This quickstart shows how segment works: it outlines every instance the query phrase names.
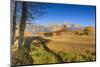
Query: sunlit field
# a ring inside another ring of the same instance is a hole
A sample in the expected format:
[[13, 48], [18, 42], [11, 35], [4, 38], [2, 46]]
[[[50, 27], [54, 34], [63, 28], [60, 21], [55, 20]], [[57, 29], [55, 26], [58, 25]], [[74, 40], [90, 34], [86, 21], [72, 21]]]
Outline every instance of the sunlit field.
[[[29, 54], [32, 58], [33, 62], [32, 64], [47, 64], [45, 63], [49, 64], [54, 63], [69, 62], [73, 62], [86, 61], [94, 61], [96, 60], [95, 41], [95, 36], [87, 36], [83, 35], [83, 36], [70, 35], [68, 36], [61, 36], [45, 37], [41, 37], [40, 40], [45, 42], [43, 44], [44, 45], [46, 46], [44, 47], [43, 47], [41, 42], [33, 40], [31, 41], [30, 46]], [[16, 45], [15, 48], [13, 46], [13, 50], [15, 49], [16, 51], [17, 47]], [[23, 50], [25, 46], [24, 47], [25, 43], [24, 41]], [[34, 36], [37, 38], [39, 37]], [[31, 36], [30, 39], [32, 39]], [[22, 57], [21, 59], [23, 59]], [[17, 46], [17, 43], [16, 44]]]
[[48, 48], [50, 48], [52, 51], [57, 52], [58, 52], [59, 55], [59, 51], [61, 55], [62, 54], [61, 56], [65, 62], [80, 61], [91, 61], [95, 60], [95, 37], [87, 36], [73, 36], [69, 37], [65, 36], [67, 37], [56, 37], [52, 38], [52, 41], [51, 42], [47, 44]]

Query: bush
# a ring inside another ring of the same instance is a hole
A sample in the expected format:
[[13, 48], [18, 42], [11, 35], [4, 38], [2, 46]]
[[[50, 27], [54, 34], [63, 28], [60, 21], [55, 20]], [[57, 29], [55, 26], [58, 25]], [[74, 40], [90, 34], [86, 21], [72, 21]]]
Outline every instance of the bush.
[[86, 28], [85, 26], [85, 34], [87, 35], [91, 35], [95, 34], [95, 28], [91, 26], [87, 26]]
[[30, 55], [29, 54], [29, 50], [25, 47], [23, 46], [22, 48], [17, 50], [18, 51], [12, 52], [12, 65], [23, 65], [32, 64], [33, 62], [33, 61]]

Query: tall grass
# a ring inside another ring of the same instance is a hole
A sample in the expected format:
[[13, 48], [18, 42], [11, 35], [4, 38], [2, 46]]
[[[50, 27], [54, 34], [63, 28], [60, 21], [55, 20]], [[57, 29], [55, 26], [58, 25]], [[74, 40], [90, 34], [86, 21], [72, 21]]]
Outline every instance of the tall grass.
[[[17, 51], [13, 53], [12, 59], [12, 63], [18, 65], [23, 64], [21, 65], [28, 64], [44, 64], [55, 63], [59, 63], [60, 62], [56, 56], [51, 53], [47, 51], [43, 48], [39, 47], [37, 47], [33, 45], [30, 46], [30, 50], [28, 49], [23, 45], [23, 47], [22, 48], [17, 50]], [[54, 53], [58, 55], [62, 58], [63, 62], [72, 62], [87, 61], [95, 61], [96, 59], [96, 57], [95, 50], [84, 49], [82, 53], [82, 50], [80, 54], [78, 50], [77, 53], [71, 52], [67, 53], [69, 52], [66, 52], [60, 51]], [[14, 49], [16, 48], [11, 48]]]
[[31, 49], [31, 55], [33, 60], [33, 64], [40, 64], [53, 63], [57, 63], [58, 62], [57, 59], [52, 53], [48, 52], [42, 48], [36, 47], [33, 46]]
[[[53, 63], [59, 63], [59, 62], [56, 57], [57, 56], [52, 55], [54, 54], [48, 52], [42, 48], [37, 47], [33, 47], [31, 51], [31, 55], [33, 60], [33, 64], [40, 64]], [[60, 56], [63, 60], [63, 62], [73, 62], [86, 61], [95, 61], [96, 57], [95, 59], [95, 55], [92, 55], [92, 53], [85, 52], [84, 54], [76, 53], [67, 53], [60, 51], [55, 53]]]
[[59, 51], [61, 52], [57, 52], [59, 56], [60, 55], [62, 57], [64, 62], [73, 62], [86, 61], [95, 61], [96, 59], [96, 55], [94, 54], [93, 56], [92, 52], [86, 53], [88, 52], [82, 53], [84, 54], [80, 53], [67, 53], [63, 52]]

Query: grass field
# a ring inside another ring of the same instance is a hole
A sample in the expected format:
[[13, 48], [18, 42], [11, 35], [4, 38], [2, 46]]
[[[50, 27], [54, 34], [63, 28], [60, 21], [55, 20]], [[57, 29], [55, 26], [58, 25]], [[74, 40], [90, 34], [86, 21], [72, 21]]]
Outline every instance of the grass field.
[[81, 53], [85, 51], [85, 50], [90, 51], [94, 51], [95, 53], [95, 37], [87, 36], [68, 36], [70, 37], [66, 36], [61, 36], [63, 37], [50, 37], [46, 39], [50, 39], [51, 41], [45, 45], [49, 46], [47, 47], [54, 51], [60, 51], [67, 52], [71, 52], [78, 53], [76, 52]]
[[96, 55], [95, 51], [96, 53], [95, 46], [95, 37], [91, 36], [63, 36], [61, 37], [51, 37], [46, 39], [48, 39], [52, 40], [50, 42], [46, 44], [48, 48], [56, 53], [59, 52], [65, 53], [66, 55], [66, 53], [69, 54], [76, 56], [80, 55], [81, 56], [85, 57], [86, 58], [81, 58], [81, 60], [80, 59], [75, 61], [86, 61], [92, 60], [90, 61], [95, 60], [95, 53]]
[[[35, 43], [34, 39], [33, 42], [34, 43], [30, 43], [28, 44], [32, 46], [30, 46], [29, 56], [31, 56], [33, 61], [32, 63], [35, 64], [43, 64], [56, 63], [71, 62], [87, 61], [95, 61], [96, 59], [96, 52], [95, 45], [96, 47], [95, 40], [95, 36], [88, 36], [84, 35], [80, 36], [70, 35], [72, 36], [68, 35], [70, 36], [61, 36], [45, 37], [40, 37], [42, 38], [37, 37], [36, 38], [44, 42], [45, 43]], [[42, 47], [38, 46], [34, 46], [35, 44], [39, 44], [44, 46]], [[30, 39], [31, 39], [33, 38], [26, 38], [27, 39], [30, 41]], [[26, 42], [23, 43], [26, 44]], [[25, 48], [24, 50], [26, 50]], [[22, 51], [21, 49], [20, 51]], [[33, 39], [34, 37], [35, 38], [34, 36]]]

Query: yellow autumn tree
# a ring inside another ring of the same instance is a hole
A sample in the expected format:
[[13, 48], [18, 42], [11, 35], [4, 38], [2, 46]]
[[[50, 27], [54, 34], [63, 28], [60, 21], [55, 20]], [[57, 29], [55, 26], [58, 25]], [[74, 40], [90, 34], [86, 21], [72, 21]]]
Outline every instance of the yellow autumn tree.
[[94, 34], [95, 30], [96, 29], [92, 26], [89, 26], [85, 27], [85, 34], [88, 35]]

